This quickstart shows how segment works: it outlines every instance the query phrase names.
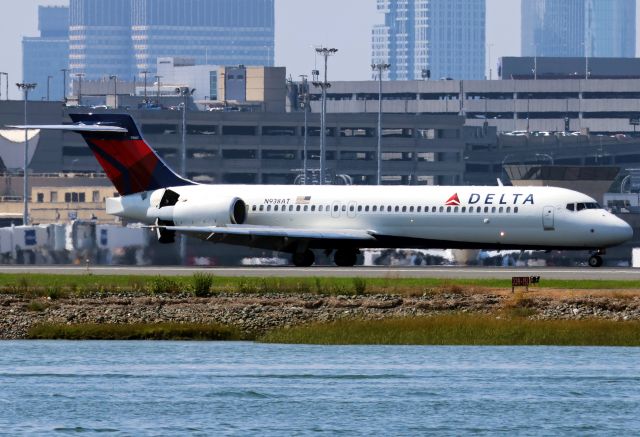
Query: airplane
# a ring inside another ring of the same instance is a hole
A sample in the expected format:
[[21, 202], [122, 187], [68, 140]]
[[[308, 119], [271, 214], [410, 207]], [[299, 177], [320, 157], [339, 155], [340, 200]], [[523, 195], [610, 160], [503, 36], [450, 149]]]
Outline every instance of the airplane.
[[134, 119], [128, 114], [87, 114], [70, 114], [73, 124], [59, 125], [9, 126], [21, 129], [58, 129], [80, 133], [121, 196], [106, 199], [106, 213], [132, 221], [140, 222], [155, 230], [159, 243], [174, 243], [177, 232], [215, 243], [226, 243], [290, 253], [294, 266], [307, 267], [315, 263], [314, 249], [324, 250], [338, 266], [354, 266], [361, 248], [382, 248], [520, 250], [583, 250], [592, 252], [587, 264], [600, 268], [607, 248], [618, 245], [632, 238], [633, 230], [628, 224], [602, 208], [593, 198], [576, 191], [553, 187], [473, 186], [343, 186], [321, 185], [217, 185], [196, 183], [174, 172], [145, 141]]

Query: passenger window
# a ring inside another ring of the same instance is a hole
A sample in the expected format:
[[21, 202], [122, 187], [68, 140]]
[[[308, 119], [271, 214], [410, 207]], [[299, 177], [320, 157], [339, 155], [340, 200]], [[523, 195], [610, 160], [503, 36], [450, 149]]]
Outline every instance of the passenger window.
[[316, 206], [314, 205], [311, 206], [311, 211], [314, 212], [315, 212], [316, 208]]
[[469, 207], [469, 212], [472, 213], [473, 213], [474, 209], [474, 207]]
[[301, 211], [301, 206], [299, 205], [296, 206], [296, 211], [299, 211], [297, 212]]
[[339, 207], [338, 205], [334, 205], [334, 212], [338, 212], [339, 208]]
[[368, 204], [366, 207], [365, 205], [365, 212], [369, 212], [370, 207], [369, 206]]
[[444, 212], [444, 207], [441, 206], [439, 209], [440, 214], [441, 213]]
[[462, 207], [461, 210], [462, 213], [465, 213], [466, 211], [466, 207]]
[[494, 213], [496, 212], [496, 207], [492, 207], [491, 212]]
[[432, 213], [435, 213], [437, 210], [435, 206], [433, 207], [432, 208]]
[[511, 207], [507, 207], [506, 209], [506, 213], [510, 213], [511, 211]]
[[402, 207], [402, 212], [405, 213], [407, 212], [407, 207], [405, 206]]
[[518, 213], [519, 212], [519, 208], [518, 207], [514, 207], [514, 213]]
[[354, 212], [355, 210], [355, 208], [352, 204], [349, 208], [350, 213], [351, 212]]
[[395, 212], [399, 212], [400, 211], [400, 207], [399, 206], [395, 206]]
[[423, 207], [419, 206], [417, 208], [417, 212], [420, 213], [421, 212], [421, 208]]
[[260, 212], [264, 211], [264, 205], [260, 205], [259, 210]]
[[270, 212], [271, 210], [271, 205], [268, 205], [267, 208], [267, 212]]
[[255, 205], [252, 206], [252, 211], [256, 211], [257, 210], [257, 206]]
[[485, 213], [488, 213], [489, 211], [489, 207], [485, 207], [484, 210]]
[[319, 212], [323, 212], [323, 205], [319, 205], [318, 210]]
[[377, 206], [374, 205], [372, 208], [372, 212], [377, 212]]
[[387, 208], [387, 212], [392, 212], [392, 206], [388, 206]]
[[346, 205], [342, 205], [342, 212], [346, 212]]
[[274, 211], [278, 211], [279, 210], [279, 206], [277, 205], [274, 206]]
[[306, 213], [308, 211], [308, 207], [306, 204], [303, 209]]

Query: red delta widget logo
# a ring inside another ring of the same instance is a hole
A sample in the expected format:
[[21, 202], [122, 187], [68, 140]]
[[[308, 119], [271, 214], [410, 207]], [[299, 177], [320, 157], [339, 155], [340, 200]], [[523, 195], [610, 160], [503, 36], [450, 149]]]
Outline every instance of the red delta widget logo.
[[[513, 193], [506, 193], [502, 194], [490, 193], [483, 195], [476, 193], [470, 193], [467, 203], [469, 205], [481, 204], [488, 205], [522, 205], [529, 204], [533, 205], [535, 203], [533, 194]], [[460, 206], [461, 202], [457, 192], [447, 199], [445, 206]]]

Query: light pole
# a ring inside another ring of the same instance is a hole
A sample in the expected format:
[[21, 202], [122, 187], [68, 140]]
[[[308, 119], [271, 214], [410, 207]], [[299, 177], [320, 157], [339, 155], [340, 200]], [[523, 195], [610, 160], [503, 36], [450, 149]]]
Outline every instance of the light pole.
[[143, 74], [144, 78], [144, 103], [147, 104], [147, 76], [149, 72], [150, 71], [145, 70], [140, 73]]
[[307, 75], [300, 75], [302, 81], [301, 85], [302, 87], [302, 95], [303, 99], [302, 104], [302, 108], [304, 112], [304, 126], [303, 149], [303, 185], [307, 185], [307, 158], [308, 136], [308, 115], [309, 97]]
[[[176, 92], [183, 98], [182, 107], [181, 152], [181, 177], [187, 177], [187, 151], [186, 153], [187, 145], [186, 143], [187, 127], [186, 113], [188, 100], [195, 90], [191, 90], [187, 87], [176, 88]], [[180, 240], [180, 255], [183, 265], [186, 265], [186, 237], [183, 233]]]
[[28, 129], [26, 129], [27, 124], [27, 104], [29, 91], [35, 89], [37, 85], [36, 83], [17, 83], [16, 85], [24, 94], [24, 114], [25, 136], [24, 161], [23, 166], [24, 175], [23, 176], [23, 225], [27, 226], [29, 222], [28, 207], [28, 200], [29, 196], [28, 189]]
[[50, 101], [50, 83], [53, 76], [49, 75], [47, 77], [47, 101]]
[[372, 64], [371, 67], [373, 71], [377, 71], [378, 76], [379, 88], [379, 104], [378, 108], [377, 151], [377, 172], [376, 185], [381, 185], [381, 165], [382, 143], [382, 80], [383, 72], [390, 68], [390, 64], [377, 63], [379, 64]]
[[117, 109], [118, 107], [118, 103], [117, 84], [117, 75], [110, 75], [109, 78], [114, 81], [114, 108]]
[[64, 68], [60, 70], [62, 72], [63, 76], [63, 102], [66, 105], [67, 100], [66, 95], [66, 82], [68, 69], [66, 68]]
[[85, 75], [84, 73], [76, 73], [75, 75], [78, 79], [78, 91], [77, 102], [77, 106], [82, 106], [81, 102], [82, 94], [82, 80]]
[[324, 57], [324, 79], [322, 82], [314, 81], [313, 86], [322, 88], [322, 102], [321, 121], [320, 144], [320, 183], [322, 186], [325, 182], [326, 152], [326, 106], [327, 90], [331, 85], [327, 80], [327, 71], [328, 57], [333, 55], [339, 51], [335, 48], [328, 48], [320, 47], [315, 49], [317, 53]]
[[527, 96], [527, 133], [531, 132], [530, 131], [530, 103], [531, 95], [530, 92]]
[[157, 93], [156, 106], [160, 107], [160, 79], [163, 77], [159, 75], [156, 75], [155, 77], [157, 85]]

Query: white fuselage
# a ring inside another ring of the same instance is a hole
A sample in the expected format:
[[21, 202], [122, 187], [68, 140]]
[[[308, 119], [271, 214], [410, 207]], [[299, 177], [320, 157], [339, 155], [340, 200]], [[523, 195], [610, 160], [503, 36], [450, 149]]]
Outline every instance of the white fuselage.
[[158, 208], [165, 189], [107, 200], [108, 213], [151, 224], [159, 219], [173, 222], [177, 226], [230, 226], [229, 206], [234, 199], [242, 199], [246, 205], [245, 225], [292, 228], [350, 230], [365, 230], [380, 238], [375, 246], [384, 247], [517, 248], [571, 248], [600, 249], [619, 244], [632, 237], [630, 225], [597, 206], [592, 198], [578, 192], [554, 187], [394, 186], [349, 186], [195, 185], [169, 188], [180, 196], [176, 204], [168, 208]]

